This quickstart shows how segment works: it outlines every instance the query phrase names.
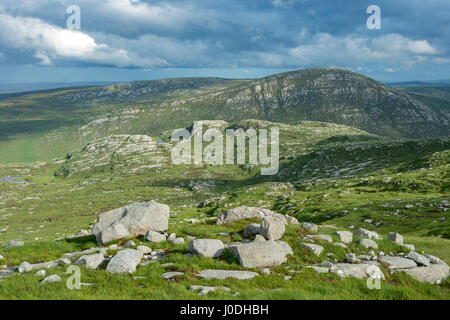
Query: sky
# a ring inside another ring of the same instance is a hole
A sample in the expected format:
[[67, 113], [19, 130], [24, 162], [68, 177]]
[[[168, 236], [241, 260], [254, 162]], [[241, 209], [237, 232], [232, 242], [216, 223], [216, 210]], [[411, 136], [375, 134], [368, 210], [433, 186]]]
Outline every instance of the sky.
[[[0, 83], [68, 82], [91, 81], [126, 81], [177, 77], [214, 76], [230, 78], [256, 78], [290, 70], [329, 66], [349, 69], [385, 82], [450, 79], [450, 0], [444, 0], [262, 0], [66, 0], [0, 0]], [[381, 29], [368, 29], [366, 21], [371, 15], [367, 10], [371, 4], [380, 7]], [[67, 9], [75, 4], [80, 10], [80, 29], [68, 28], [67, 23], [75, 12]]]

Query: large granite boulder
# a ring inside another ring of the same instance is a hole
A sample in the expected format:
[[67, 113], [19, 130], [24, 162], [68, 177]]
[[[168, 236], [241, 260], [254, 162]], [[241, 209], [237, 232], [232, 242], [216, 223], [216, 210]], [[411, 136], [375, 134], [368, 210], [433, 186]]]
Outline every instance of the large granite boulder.
[[267, 216], [263, 218], [261, 222], [260, 233], [266, 240], [270, 240], [275, 241], [281, 239], [284, 234], [285, 230], [285, 220], [283, 220], [275, 216]]
[[124, 249], [126, 250], [119, 251], [111, 260], [108, 265], [106, 270], [111, 273], [116, 274], [133, 274], [136, 270], [137, 267], [140, 263], [143, 256], [143, 252], [138, 250], [130, 249]]
[[237, 258], [242, 266], [246, 268], [271, 268], [276, 267], [287, 261], [286, 255], [293, 251], [287, 243], [281, 244], [281, 242], [273, 241], [265, 241], [263, 242], [254, 242], [237, 244], [228, 247], [228, 251]]
[[169, 206], [152, 201], [147, 202], [139, 202], [104, 213], [100, 214], [97, 224], [91, 229], [99, 244], [105, 244], [115, 240], [146, 235], [149, 230], [157, 232], [162, 232], [167, 231], [168, 227], [169, 211]]
[[189, 243], [188, 250], [193, 253], [198, 254], [205, 257], [218, 257], [222, 255], [224, 249], [224, 245], [221, 240], [211, 239], [194, 239]]

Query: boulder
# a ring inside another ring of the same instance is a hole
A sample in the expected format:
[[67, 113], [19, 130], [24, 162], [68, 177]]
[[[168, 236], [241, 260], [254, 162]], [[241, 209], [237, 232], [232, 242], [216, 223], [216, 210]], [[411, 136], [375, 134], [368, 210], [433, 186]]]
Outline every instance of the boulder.
[[403, 269], [417, 267], [417, 265], [413, 260], [401, 257], [382, 256], [384, 257], [380, 257], [378, 261], [382, 264], [386, 266], [391, 270], [398, 269]]
[[313, 244], [305, 243], [301, 243], [300, 246], [305, 248], [309, 251], [313, 253], [318, 256], [323, 252], [324, 248], [322, 246]]
[[221, 240], [211, 239], [195, 239], [190, 242], [188, 247], [188, 251], [192, 253], [198, 254], [205, 257], [210, 257], [214, 258], [218, 257], [222, 255], [224, 249], [224, 245]]
[[170, 240], [170, 242], [176, 245], [181, 245], [185, 243], [185, 242], [184, 238], [180, 237]]
[[378, 249], [378, 246], [376, 242], [370, 239], [360, 239], [360, 244], [367, 249], [371, 248], [376, 249]]
[[414, 252], [410, 252], [407, 257], [408, 258], [415, 261], [418, 265], [429, 266], [430, 266], [430, 260], [426, 257], [418, 253]]
[[299, 221], [294, 217], [287, 215], [285, 215], [285, 218], [288, 224], [297, 225], [299, 225]]
[[123, 239], [136, 237], [145, 235], [148, 230], [159, 232], [163, 232], [168, 229], [169, 209], [168, 205], [160, 204], [154, 201], [147, 202], [139, 202], [104, 213], [100, 214], [97, 224], [91, 229], [96, 238], [98, 243], [102, 245], [118, 239]]
[[258, 234], [255, 236], [255, 237], [254, 241], [257, 242], [263, 242], [267, 240], [262, 236], [263, 235]]
[[274, 241], [266, 241], [264, 242], [255, 242], [239, 244], [228, 247], [228, 251], [239, 260], [239, 263], [246, 268], [273, 268], [278, 266], [287, 261], [286, 255], [287, 253], [286, 247]]
[[324, 241], [330, 243], [334, 242], [333, 241], [332, 238], [328, 235], [308, 235], [307, 237], [314, 240], [319, 240]]
[[111, 273], [116, 274], [132, 274], [136, 271], [136, 267], [140, 264], [143, 255], [142, 251], [131, 249], [124, 249], [126, 250], [119, 251], [111, 260], [108, 265], [106, 270]]
[[158, 232], [152, 231], [153, 230], [148, 230], [145, 235], [144, 238], [148, 241], [154, 243], [156, 243], [165, 242], [167, 239], [165, 235]]
[[259, 234], [260, 233], [260, 229], [261, 225], [256, 223], [251, 223], [244, 229], [243, 234], [246, 236]]
[[449, 266], [444, 262], [442, 261], [437, 264], [432, 264], [426, 267], [418, 267], [407, 269], [399, 269], [399, 271], [404, 272], [411, 276], [413, 278], [420, 282], [428, 283], [433, 284], [439, 284], [446, 279], [449, 275]]
[[41, 277], [45, 277], [46, 273], [46, 271], [44, 270], [40, 270], [38, 271], [33, 275], [36, 276]]
[[162, 274], [163, 279], [166, 280], [170, 280], [183, 275], [185, 274], [182, 272], [178, 272], [174, 271], [172, 272], [167, 272]]
[[146, 246], [141, 245], [136, 248], [139, 251], [143, 252], [144, 256], [146, 254], [151, 254], [152, 250], [152, 249]]
[[285, 220], [281, 220], [281, 219], [274, 216], [267, 216], [263, 218], [261, 222], [260, 233], [266, 240], [270, 240], [275, 241], [281, 239], [284, 234], [285, 230]]
[[377, 233], [376, 232], [367, 230], [362, 228], [358, 228], [354, 233], [354, 236], [359, 236], [365, 238], [378, 240], [382, 240], [382, 237]]
[[18, 272], [21, 273], [25, 273], [29, 272], [33, 270], [33, 266], [27, 262], [23, 262], [18, 268]]
[[259, 275], [258, 273], [254, 272], [247, 271], [233, 270], [213, 270], [207, 269], [209, 270], [202, 270], [199, 275], [201, 278], [210, 279], [223, 279], [232, 278], [240, 280], [244, 280], [251, 279]]
[[303, 222], [301, 225], [301, 227], [308, 230], [312, 232], [317, 232], [318, 230], [318, 226], [316, 224], [308, 222]]
[[403, 245], [403, 238], [399, 233], [391, 232], [390, 232], [387, 237], [387, 240], [392, 241], [398, 244], [399, 245]]
[[347, 231], [338, 231], [333, 234], [337, 235], [342, 243], [351, 243], [353, 240], [353, 234], [351, 232]]
[[281, 214], [272, 211], [268, 209], [253, 207], [243, 206], [231, 209], [219, 215], [217, 219], [217, 224], [221, 225], [224, 224], [235, 222], [245, 219], [252, 218], [258, 218], [262, 219], [266, 216], [274, 216], [278, 217], [283, 220], [287, 223], [285, 216]]
[[97, 253], [99, 254], [85, 255], [83, 256], [78, 259], [74, 264], [80, 265], [84, 265], [89, 269], [96, 269], [102, 264], [105, 259], [103, 253]]

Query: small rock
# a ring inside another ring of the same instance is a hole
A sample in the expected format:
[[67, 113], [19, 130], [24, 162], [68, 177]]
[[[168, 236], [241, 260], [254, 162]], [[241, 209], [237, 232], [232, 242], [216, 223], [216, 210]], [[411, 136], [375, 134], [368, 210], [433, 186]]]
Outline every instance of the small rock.
[[124, 246], [127, 248], [135, 247], [136, 245], [134, 241], [130, 240], [126, 242]]
[[170, 240], [170, 242], [176, 245], [181, 245], [185, 243], [185, 242], [184, 238], [180, 237], [179, 237], [177, 238], [176, 238], [172, 240]]
[[392, 241], [398, 244], [399, 245], [403, 245], [403, 238], [400, 234], [392, 232], [391, 231], [388, 235], [387, 240]]
[[305, 229], [310, 230], [308, 231], [314, 232], [314, 233], [318, 231], [318, 226], [316, 224], [308, 222], [303, 222], [301, 225], [302, 228]]
[[256, 234], [254, 241], [257, 242], [265, 242], [266, 240], [263, 236], [258, 234], [257, 236]]
[[403, 244], [403, 247], [408, 248], [406, 249], [410, 249], [409, 250], [414, 252], [415, 250], [415, 246], [412, 244]]
[[246, 236], [259, 234], [261, 225], [256, 223], [251, 223], [244, 229], [243, 234]]
[[87, 269], [91, 269], [94, 270], [98, 268], [103, 262], [105, 258], [102, 252], [97, 254], [89, 255], [85, 255], [79, 258], [74, 264], [81, 265], [85, 265]]
[[338, 231], [333, 234], [337, 235], [342, 243], [351, 243], [353, 240], [353, 234], [351, 232], [347, 231]]
[[124, 249], [126, 250], [119, 251], [111, 260], [108, 265], [106, 270], [111, 273], [116, 274], [131, 274], [135, 272], [137, 267], [141, 261], [143, 254], [142, 252], [137, 250], [131, 249]]
[[54, 274], [55, 275], [52, 275], [48, 277], [43, 280], [42, 280], [40, 284], [52, 283], [61, 282], [62, 280], [58, 275]]
[[155, 243], [165, 242], [167, 240], [165, 235], [151, 230], [149, 230], [145, 235], [145, 239], [150, 242]]
[[418, 265], [426, 266], [430, 266], [430, 260], [426, 257], [418, 253], [414, 252], [410, 252], [407, 256], [407, 258], [408, 258], [415, 261]]
[[33, 266], [27, 262], [24, 262], [19, 266], [18, 271], [20, 273], [24, 273], [29, 272], [33, 270]]
[[202, 270], [199, 275], [201, 278], [210, 279], [223, 279], [232, 278], [240, 280], [245, 280], [254, 278], [254, 277], [259, 275], [258, 273], [249, 271], [231, 270], [212, 270], [208, 269], [210, 270]]
[[221, 290], [227, 292], [231, 292], [231, 289], [227, 287], [219, 287], [201, 286], [197, 286], [193, 285], [189, 287], [190, 292], [191, 291], [199, 291], [198, 294], [201, 295], [205, 295], [209, 293], [209, 292], [213, 292], [219, 290]]
[[376, 232], [367, 230], [362, 228], [358, 228], [354, 233], [355, 236], [359, 236], [365, 238], [378, 240], [382, 240], [382, 237], [377, 233]]
[[45, 277], [46, 273], [46, 271], [44, 270], [39, 270], [41, 271], [37, 271], [34, 275], [34, 276]]
[[305, 248], [309, 250], [311, 252], [318, 256], [323, 252], [324, 248], [322, 246], [318, 245], [305, 243], [301, 243], [300, 246]]
[[143, 254], [150, 254], [152, 251], [152, 249], [146, 246], [143, 246], [141, 245], [136, 248], [139, 251], [143, 252]]
[[285, 230], [285, 220], [282, 220], [274, 216], [267, 216], [263, 218], [261, 222], [260, 233], [265, 239], [275, 241], [281, 239], [284, 234]]
[[12, 240], [8, 242], [5, 246], [5, 248], [18, 247], [24, 246], [24, 242], [22, 241], [20, 241]]
[[378, 246], [376, 242], [370, 239], [361, 239], [360, 242], [361, 245], [367, 249], [371, 248], [376, 249], [378, 249]]
[[198, 254], [205, 257], [215, 257], [213, 258], [220, 257], [222, 254], [224, 249], [224, 245], [221, 240], [211, 239], [195, 239], [190, 242], [188, 247], [188, 251], [194, 253]]
[[176, 278], [176, 277], [184, 275], [184, 273], [183, 272], [179, 272], [173, 271], [175, 272], [167, 272], [163, 274], [162, 275], [163, 279], [168, 280], [170, 280]]

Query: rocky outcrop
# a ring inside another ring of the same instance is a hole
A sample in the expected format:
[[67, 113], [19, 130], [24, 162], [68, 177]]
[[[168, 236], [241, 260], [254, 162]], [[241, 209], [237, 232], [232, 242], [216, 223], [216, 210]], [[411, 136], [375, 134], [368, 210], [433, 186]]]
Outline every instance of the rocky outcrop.
[[228, 251], [239, 260], [239, 263], [246, 268], [273, 268], [278, 266], [287, 261], [286, 255], [288, 254], [290, 247], [286, 242], [282, 246], [279, 242], [271, 241], [265, 241], [263, 242], [255, 242], [238, 244], [228, 247]]

